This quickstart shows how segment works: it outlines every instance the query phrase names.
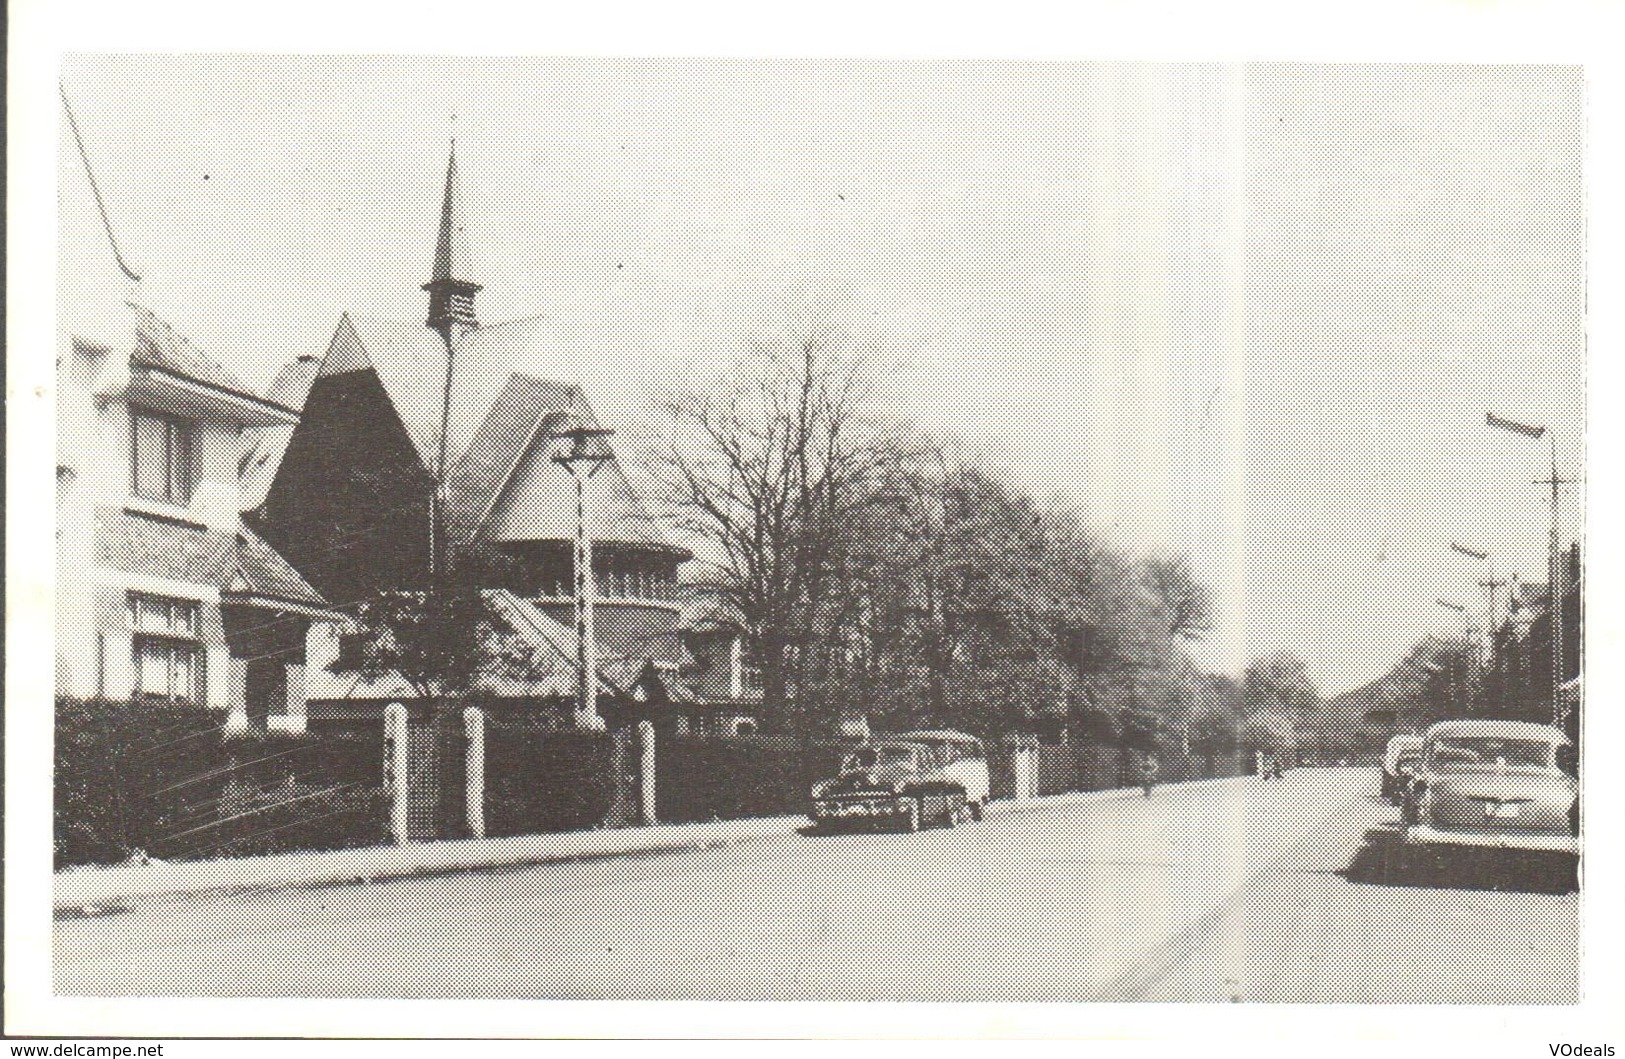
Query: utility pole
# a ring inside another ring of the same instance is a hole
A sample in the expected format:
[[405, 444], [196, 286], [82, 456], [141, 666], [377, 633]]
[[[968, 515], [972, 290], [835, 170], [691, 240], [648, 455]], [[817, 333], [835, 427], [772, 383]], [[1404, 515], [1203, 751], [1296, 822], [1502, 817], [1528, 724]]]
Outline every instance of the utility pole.
[[1497, 579], [1492, 566], [1488, 579], [1478, 581], [1477, 586], [1485, 590], [1488, 620], [1488, 626], [1492, 634], [1499, 624], [1499, 609], [1497, 605], [1498, 598], [1497, 593], [1499, 589], [1507, 587], [1510, 583], [1507, 579]]
[[1566, 593], [1564, 564], [1562, 555], [1560, 517], [1560, 487], [1575, 481], [1560, 477], [1558, 472], [1555, 433], [1550, 433], [1550, 469], [1549, 478], [1537, 480], [1532, 484], [1550, 486], [1551, 519], [1549, 543], [1548, 612], [1551, 648], [1551, 696], [1552, 724], [1559, 726], [1563, 725], [1562, 689], [1564, 669], [1564, 604]]
[[[1467, 607], [1461, 604], [1442, 599], [1436, 599], [1437, 605], [1460, 615], [1463, 621], [1462, 648], [1459, 656], [1460, 666], [1460, 683], [1457, 696], [1458, 708], [1463, 716], [1471, 711], [1471, 687], [1473, 647], [1471, 617]], [[1452, 665], [1453, 675], [1456, 667]]]
[[595, 618], [595, 586], [592, 568], [592, 549], [587, 516], [587, 483], [614, 456], [604, 439], [612, 435], [613, 431], [582, 426], [544, 436], [550, 440], [567, 440], [571, 442], [570, 452], [551, 457], [571, 475], [575, 489], [575, 534], [573, 564], [574, 612], [576, 639], [577, 698], [574, 721], [577, 728], [583, 730], [602, 730], [605, 726], [596, 704], [597, 676]]
[[1477, 586], [1486, 591], [1486, 620], [1483, 627], [1485, 641], [1478, 653], [1479, 664], [1494, 669], [1494, 640], [1499, 618], [1496, 590], [1509, 584], [1508, 580], [1497, 578], [1493, 559], [1488, 551], [1453, 541], [1448, 545], [1452, 552], [1486, 563], [1487, 578], [1476, 582]]
[[1562, 725], [1561, 691], [1563, 670], [1563, 629], [1564, 572], [1561, 554], [1560, 523], [1560, 487], [1575, 480], [1562, 478], [1558, 472], [1555, 433], [1542, 425], [1532, 425], [1506, 419], [1486, 413], [1486, 425], [1534, 439], [1546, 437], [1550, 445], [1550, 473], [1548, 478], [1535, 480], [1533, 484], [1549, 486], [1550, 492], [1551, 520], [1548, 547], [1548, 620], [1550, 632], [1551, 662], [1551, 709], [1553, 724]]

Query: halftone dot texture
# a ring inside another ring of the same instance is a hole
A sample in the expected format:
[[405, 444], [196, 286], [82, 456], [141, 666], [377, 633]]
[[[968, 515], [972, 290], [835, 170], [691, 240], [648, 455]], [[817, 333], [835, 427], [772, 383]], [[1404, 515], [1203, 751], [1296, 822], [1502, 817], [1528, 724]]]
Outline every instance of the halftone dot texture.
[[1576, 1000], [1577, 901], [1550, 867], [1451, 864], [1446, 870], [1388, 865], [1396, 811], [1376, 799], [1371, 769], [1293, 770], [1281, 782], [1248, 778], [1113, 793], [990, 814], [986, 822], [911, 834], [802, 835], [754, 822], [698, 826], [718, 848], [412, 880], [136, 905], [132, 912], [58, 923], [56, 989], [70, 995], [517, 997], [592, 999], [1562, 1003]]
[[[879, 107], [893, 159], [917, 137], [984, 158], [947, 186], [913, 199], [895, 174], [936, 165], [928, 154], [828, 177], [810, 214], [779, 167], [812, 166], [837, 126], [798, 88], [755, 115], [790, 131], [794, 151], [762, 143], [748, 166], [706, 156], [704, 201], [666, 189], [571, 213], [601, 187], [505, 126], [482, 150], [518, 150], [555, 205], [541, 261], [517, 191], [471, 219], [485, 326], [462, 337], [453, 377], [447, 505], [452, 540], [508, 546], [538, 564], [510, 607], [552, 669], [548, 694], [567, 695], [575, 644], [565, 580], [573, 514], [569, 483], [537, 437], [598, 422], [586, 400], [593, 381], [657, 371], [663, 347], [733, 293], [755, 308], [777, 296], [760, 269], [809, 245], [808, 286], [889, 261], [869, 300], [910, 302], [900, 276], [932, 286], [913, 310], [952, 339], [924, 356], [944, 402], [966, 378], [984, 382], [954, 418], [1002, 438], [1023, 423], [1023, 456], [1087, 436], [1089, 449], [1050, 470], [1125, 547], [1082, 533], [1045, 555], [1064, 523], [993, 465], [981, 483], [991, 514], [958, 512], [962, 552], [1038, 595], [1085, 567], [1104, 601], [1051, 656], [1002, 655], [975, 695], [1031, 706], [1030, 722], [1134, 738], [1124, 687], [1058, 696], [1056, 674], [1116, 651], [1145, 651], [1151, 625], [1107, 617], [1150, 580], [1131, 552], [1172, 547], [1218, 571], [1254, 642], [1334, 655], [1343, 673], [1404, 652], [1391, 609], [1440, 566], [1421, 556], [1465, 517], [1503, 553], [1533, 541], [1523, 463], [1506, 472], [1463, 457], [1483, 440], [1455, 427], [1535, 389], [1578, 466], [1580, 262], [1578, 79], [1573, 70], [1423, 71], [1426, 121], [1408, 125], [1383, 86], [1395, 70], [1259, 67], [1250, 76], [1243, 126], [1201, 93], [1214, 71], [1185, 71], [1165, 99], [1141, 71], [1095, 70], [1080, 81], [1114, 103], [1008, 122], [997, 89], [962, 110], [997, 128], [958, 141], [961, 114]], [[1406, 852], [1372, 769], [1353, 767], [1117, 790], [997, 811], [986, 822], [913, 834], [798, 835], [784, 820], [710, 821], [683, 828], [583, 831], [487, 845], [332, 853], [310, 880], [393, 874], [402, 859], [430, 878], [283, 889], [251, 862], [118, 868], [125, 878], [216, 875], [224, 896], [158, 901], [108, 895], [57, 925], [56, 990], [67, 995], [497, 997], [593, 999], [1566, 1003], [1577, 999], [1578, 903], [1571, 864], [1534, 858]], [[264, 618], [256, 650], [225, 644], [218, 592], [251, 590], [301, 604], [360, 600], [371, 563], [423, 564], [445, 351], [409, 310], [394, 321], [346, 314], [323, 355], [282, 366], [266, 398], [305, 412], [301, 426], [249, 424], [243, 449], [200, 454], [198, 480], [228, 491], [237, 461], [249, 524], [229, 533], [219, 512], [73, 508], [91, 546], [66, 541], [64, 583], [88, 614], [64, 620], [64, 638], [117, 628], [123, 596], [92, 581], [98, 567], [201, 589], [209, 705], [224, 709], [245, 666], [299, 653], [270, 634], [290, 619]], [[628, 696], [656, 662], [671, 707], [697, 697], [671, 671], [684, 665], [674, 543], [617, 461], [592, 486], [603, 694]], [[325, 238], [257, 274], [276, 288], [348, 267], [388, 301], [422, 281], [433, 225], [401, 204], [376, 265]], [[1390, 701], [1369, 685], [1323, 703], [1285, 738], [1359, 761], [1380, 745]], [[241, 382], [140, 307], [131, 364], [235, 394]], [[105, 495], [114, 436], [85, 387], [85, 408], [64, 416], [64, 466]], [[614, 312], [551, 311], [506, 323], [531, 283], [576, 292], [615, 272]], [[1041, 793], [1120, 784], [1131, 763], [1041, 753]], [[1111, 150], [1028, 151], [1022, 138], [1042, 123], [1064, 145], [1121, 120], [1150, 131]], [[718, 418], [608, 424], [659, 447], [703, 447]], [[313, 664], [304, 694], [379, 706], [401, 688], [363, 693]], [[291, 780], [280, 803], [219, 799], [244, 818], [338, 786]], [[198, 214], [164, 208], [190, 255], [211, 244]], [[58, 665], [76, 688], [121, 674], [79, 654]], [[1212, 773], [1215, 759], [1165, 751], [1165, 780]], [[920, 689], [883, 674], [862, 691], [895, 707]], [[853, 85], [883, 86], [898, 66], [836, 63]], [[893, 600], [900, 612], [936, 614], [936, 580]], [[164, 832], [194, 835], [213, 809], [196, 800]], [[1158, 636], [1202, 631], [1171, 597]], [[668, 168], [627, 126], [634, 169]], [[299, 215], [337, 223], [342, 188]], [[664, 149], [710, 134], [697, 110]], [[154, 392], [156, 410], [190, 416], [196, 406]], [[942, 566], [942, 581], [970, 598], [965, 569]], [[618, 64], [658, 83], [670, 64]], [[341, 59], [333, 73], [355, 78], [365, 60]], [[819, 665], [852, 664], [843, 641]], [[1152, 727], [1145, 742], [1192, 737]], [[1527, 102], [1550, 90], [1550, 114]]]

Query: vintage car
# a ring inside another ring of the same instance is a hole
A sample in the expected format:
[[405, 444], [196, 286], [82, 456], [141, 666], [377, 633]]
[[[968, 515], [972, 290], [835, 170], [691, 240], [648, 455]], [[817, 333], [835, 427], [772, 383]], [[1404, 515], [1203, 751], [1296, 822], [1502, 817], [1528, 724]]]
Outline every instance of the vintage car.
[[1573, 773], [1572, 745], [1564, 734], [1551, 726], [1512, 721], [1459, 719], [1436, 724], [1427, 731], [1418, 768], [1404, 804], [1405, 844], [1467, 846], [1578, 854], [1577, 778]]
[[981, 740], [971, 735], [951, 730], [921, 730], [904, 733], [900, 738], [935, 748], [944, 774], [965, 791], [967, 811], [973, 820], [980, 821], [990, 798], [990, 776], [986, 749]]
[[852, 749], [844, 758], [839, 775], [813, 785], [809, 816], [820, 829], [884, 826], [911, 832], [933, 823], [954, 826], [965, 817], [980, 820], [989, 795], [985, 749], [979, 740], [960, 732], [932, 731], [872, 739]]
[[1424, 739], [1419, 734], [1402, 734], [1394, 736], [1388, 743], [1383, 758], [1383, 769], [1381, 781], [1381, 796], [1396, 801], [1400, 800], [1408, 784], [1409, 776], [1401, 774], [1400, 767], [1402, 757], [1409, 757], [1413, 763], [1419, 758]]

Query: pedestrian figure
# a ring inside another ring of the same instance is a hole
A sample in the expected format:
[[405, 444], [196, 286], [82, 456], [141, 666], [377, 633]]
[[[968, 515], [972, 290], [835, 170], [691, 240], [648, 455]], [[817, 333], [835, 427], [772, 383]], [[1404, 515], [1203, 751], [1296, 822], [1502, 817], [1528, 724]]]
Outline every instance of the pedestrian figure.
[[1263, 750], [1255, 750], [1254, 775], [1267, 778], [1265, 766], [1265, 756]]
[[1155, 757], [1151, 755], [1146, 755], [1140, 766], [1142, 788], [1145, 797], [1150, 799], [1152, 790], [1156, 783], [1159, 766]]

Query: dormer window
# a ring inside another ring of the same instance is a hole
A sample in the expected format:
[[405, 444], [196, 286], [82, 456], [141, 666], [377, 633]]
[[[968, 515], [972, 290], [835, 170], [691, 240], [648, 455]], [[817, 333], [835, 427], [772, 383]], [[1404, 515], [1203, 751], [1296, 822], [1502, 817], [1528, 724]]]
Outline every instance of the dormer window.
[[185, 506], [190, 503], [194, 486], [194, 423], [143, 409], [132, 409], [131, 472], [131, 492], [137, 497]]

